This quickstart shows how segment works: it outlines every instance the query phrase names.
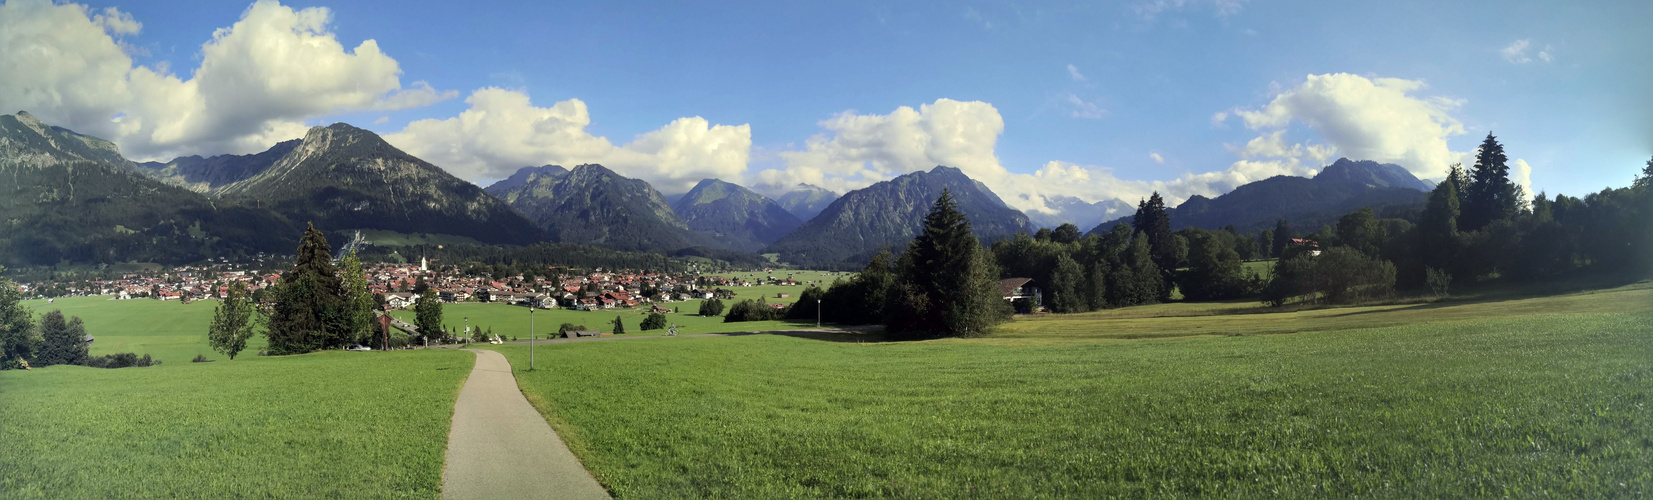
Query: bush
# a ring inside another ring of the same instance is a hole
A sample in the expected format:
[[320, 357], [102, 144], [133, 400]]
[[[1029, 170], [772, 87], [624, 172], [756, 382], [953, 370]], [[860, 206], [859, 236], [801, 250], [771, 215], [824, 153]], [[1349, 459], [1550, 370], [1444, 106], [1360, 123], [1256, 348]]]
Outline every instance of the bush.
[[1436, 297], [1445, 297], [1449, 294], [1452, 275], [1448, 272], [1439, 268], [1428, 267], [1426, 270], [1426, 284]]
[[120, 353], [111, 355], [87, 357], [82, 365], [95, 368], [110, 368], [143, 367], [161, 365], [160, 361], [151, 359], [147, 354], [140, 357], [133, 353]]
[[744, 300], [731, 307], [725, 318], [725, 323], [738, 322], [779, 320], [785, 316], [785, 308], [777, 308], [752, 300]]
[[212, 360], [207, 359], [204, 355], [199, 354], [191, 360], [192, 363], [202, 363], [209, 362]]
[[575, 325], [571, 323], [563, 323], [559, 326], [558, 335], [565, 335], [572, 331], [585, 330], [589, 329], [584, 325]]
[[663, 313], [650, 313], [643, 321], [640, 326], [641, 330], [645, 331], [662, 329], [667, 326], [667, 320]]
[[725, 306], [721, 300], [717, 299], [709, 299], [711, 300], [706, 300], [701, 303], [698, 313], [701, 316], [706, 317], [719, 316], [724, 310]]

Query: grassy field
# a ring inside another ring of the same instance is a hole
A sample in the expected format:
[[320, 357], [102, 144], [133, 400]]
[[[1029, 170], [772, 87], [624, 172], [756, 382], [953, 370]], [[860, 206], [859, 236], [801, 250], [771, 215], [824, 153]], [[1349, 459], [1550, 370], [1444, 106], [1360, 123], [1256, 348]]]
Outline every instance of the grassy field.
[[[1614, 290], [1533, 299], [1384, 306], [1269, 313], [1248, 304], [1172, 304], [1074, 316], [1022, 318], [994, 337], [896, 344], [823, 341], [780, 336], [638, 340], [541, 346], [537, 353], [540, 371], [517, 373], [520, 386], [604, 485], [621, 498], [920, 497], [924, 498], [1149, 497], [1645, 497], [1653, 493], [1653, 291], [1646, 283]], [[502, 346], [516, 367], [526, 366], [526, 348]]]
[[[148, 355], [168, 363], [187, 363], [198, 354], [214, 360], [229, 359], [211, 350], [207, 340], [207, 333], [218, 302], [214, 300], [199, 301], [187, 304], [176, 301], [163, 301], [144, 299], [117, 301], [104, 297], [71, 297], [57, 299], [52, 303], [42, 300], [30, 300], [23, 303], [35, 311], [36, 317], [52, 310], [62, 310], [66, 316], [77, 316], [83, 319], [87, 332], [95, 338], [90, 351], [95, 355], [129, 352]], [[241, 355], [251, 356], [266, 346], [266, 338], [261, 334], [249, 340], [248, 347]]]
[[286, 357], [254, 357], [208, 363], [174, 362], [151, 368], [99, 369], [65, 366], [0, 374], [0, 498], [235, 498], [242, 497], [339, 498], [438, 498], [448, 431], [456, 396], [473, 363], [474, 354], [461, 351], [420, 351], [357, 353], [335, 352]]

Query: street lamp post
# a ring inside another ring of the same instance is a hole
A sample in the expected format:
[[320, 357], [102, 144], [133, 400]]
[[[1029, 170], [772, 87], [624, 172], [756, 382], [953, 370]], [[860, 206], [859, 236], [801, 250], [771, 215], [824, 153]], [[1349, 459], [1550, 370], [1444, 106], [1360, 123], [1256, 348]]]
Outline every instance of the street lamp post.
[[821, 319], [822, 315], [821, 306], [822, 302], [820, 298], [817, 301], [817, 328], [820, 328], [821, 324]]
[[464, 318], [465, 328], [462, 334], [464, 338], [465, 345], [468, 347], [470, 336], [468, 324], [468, 316]]
[[534, 334], [534, 314], [535, 310], [531, 304], [530, 313], [530, 329], [529, 333], [530, 357], [530, 371], [534, 370], [534, 350], [533, 346]]

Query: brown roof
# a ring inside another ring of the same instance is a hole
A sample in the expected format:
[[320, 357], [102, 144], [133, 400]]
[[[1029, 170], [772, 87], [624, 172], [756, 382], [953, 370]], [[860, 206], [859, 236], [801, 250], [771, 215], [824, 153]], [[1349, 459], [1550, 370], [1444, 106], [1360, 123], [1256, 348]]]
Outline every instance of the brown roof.
[[999, 281], [998, 286], [1003, 296], [1011, 296], [1016, 289], [1021, 287], [1032, 281], [1031, 278], [1007, 278]]

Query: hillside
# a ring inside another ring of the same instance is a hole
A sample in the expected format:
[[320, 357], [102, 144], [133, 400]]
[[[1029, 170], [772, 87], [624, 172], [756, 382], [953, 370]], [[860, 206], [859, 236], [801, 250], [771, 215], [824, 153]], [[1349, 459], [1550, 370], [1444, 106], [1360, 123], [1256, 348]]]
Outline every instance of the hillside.
[[644, 181], [624, 177], [600, 165], [579, 165], [566, 173], [532, 167], [520, 170], [516, 174], [489, 187], [487, 191], [508, 203], [546, 231], [551, 240], [559, 242], [599, 245], [623, 250], [660, 251], [668, 252], [691, 247], [717, 247], [716, 241], [693, 231], [678, 217], [661, 194]]
[[[1211, 199], [1197, 195], [1168, 211], [1173, 229], [1191, 226], [1216, 230], [1231, 224], [1242, 233], [1272, 228], [1278, 219], [1286, 219], [1297, 231], [1313, 231], [1347, 213], [1368, 206], [1376, 208], [1422, 204], [1430, 186], [1399, 166], [1368, 161], [1352, 161], [1344, 158], [1326, 167], [1313, 178], [1278, 176], [1240, 186], [1229, 193]], [[1129, 224], [1134, 211], [1096, 226], [1091, 233], [1103, 233], [1119, 223]]]
[[333, 232], [355, 229], [375, 229], [411, 233], [451, 234], [497, 244], [526, 244], [545, 240], [544, 232], [508, 206], [471, 183], [454, 177], [440, 168], [393, 147], [371, 132], [338, 122], [328, 127], [312, 127], [303, 139], [268, 167], [248, 178], [228, 184], [214, 191], [221, 197], [270, 208], [297, 222], [314, 222], [318, 228]]
[[140, 175], [138, 168], [122, 156], [114, 143], [45, 124], [24, 111], [14, 115], [0, 115], [0, 229], [0, 265], [23, 266], [67, 263], [111, 263], [131, 261], [185, 263], [213, 257], [238, 257], [262, 252], [289, 253], [298, 230], [286, 220], [273, 212], [226, 203], [213, 203], [202, 195]]
[[779, 253], [781, 260], [804, 266], [829, 265], [862, 262], [880, 249], [900, 250], [921, 231], [923, 218], [944, 189], [950, 191], [977, 235], [985, 241], [1029, 230], [1032, 226], [1025, 215], [1008, 207], [993, 193], [955, 168], [939, 166], [928, 172], [915, 172], [848, 193], [833, 202], [820, 214], [766, 249], [765, 253]]
[[675, 203], [672, 208], [690, 229], [721, 241], [731, 248], [749, 252], [758, 250], [782, 237], [803, 224], [801, 220], [772, 200], [741, 186], [715, 179], [704, 179]]

